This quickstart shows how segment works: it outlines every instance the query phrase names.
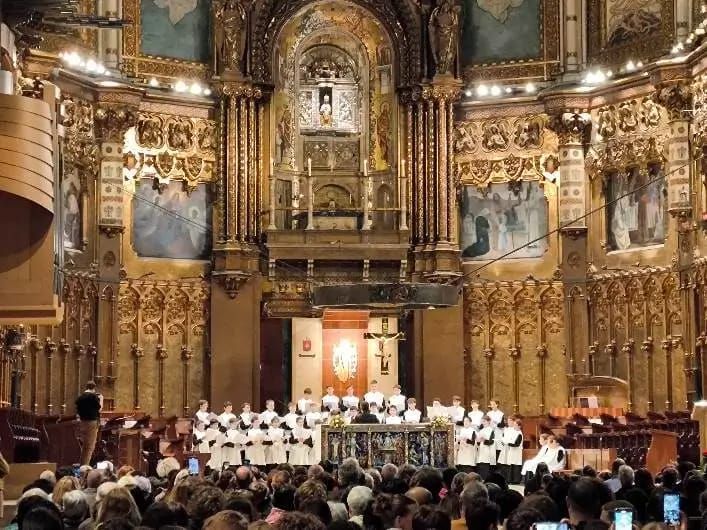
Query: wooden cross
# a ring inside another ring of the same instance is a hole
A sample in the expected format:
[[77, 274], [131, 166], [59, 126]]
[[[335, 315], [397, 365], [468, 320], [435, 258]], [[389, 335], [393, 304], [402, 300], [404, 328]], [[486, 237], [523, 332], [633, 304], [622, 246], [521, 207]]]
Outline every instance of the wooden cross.
[[382, 333], [372, 333], [368, 332], [364, 333], [364, 339], [377, 341], [378, 345], [378, 352], [375, 356], [381, 359], [380, 371], [381, 375], [387, 375], [390, 373], [389, 362], [391, 355], [385, 353], [384, 349], [387, 342], [394, 340], [405, 340], [405, 335], [403, 332], [389, 333], [388, 317], [382, 317]]

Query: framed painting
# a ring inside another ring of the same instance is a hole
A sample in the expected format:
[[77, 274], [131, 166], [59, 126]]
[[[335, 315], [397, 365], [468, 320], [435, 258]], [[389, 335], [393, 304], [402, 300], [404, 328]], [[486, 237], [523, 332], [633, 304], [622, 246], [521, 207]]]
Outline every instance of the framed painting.
[[488, 79], [527, 78], [548, 79], [558, 71], [560, 46], [559, 17], [559, 0], [463, 0], [464, 15], [460, 51], [460, 59], [465, 80], [472, 81]]
[[135, 251], [139, 257], [182, 259], [190, 259], [195, 260], [208, 259], [212, 242], [212, 204], [209, 196], [207, 184], [200, 184], [190, 193], [185, 192], [183, 181], [172, 180], [163, 188], [153, 186], [153, 179], [141, 179], [132, 201], [132, 243]]
[[507, 259], [532, 258], [541, 258], [548, 249], [548, 238], [540, 239], [548, 230], [548, 204], [539, 181], [519, 181], [510, 183], [492, 183], [488, 187], [464, 186], [461, 208], [461, 240], [462, 256], [465, 261], [475, 261], [496, 259], [517, 248], [521, 249], [510, 255]]
[[123, 30], [123, 59], [125, 72], [137, 76], [152, 76], [168, 78], [204, 79], [207, 72], [207, 66], [211, 57], [211, 17], [210, 0], [123, 0], [124, 16], [134, 22]]

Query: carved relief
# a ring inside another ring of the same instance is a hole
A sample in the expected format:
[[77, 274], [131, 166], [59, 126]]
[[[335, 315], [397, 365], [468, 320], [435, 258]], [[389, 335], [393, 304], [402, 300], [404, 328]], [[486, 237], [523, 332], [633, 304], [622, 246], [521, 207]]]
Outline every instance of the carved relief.
[[508, 124], [504, 121], [491, 121], [482, 124], [482, 139], [481, 143], [483, 148], [488, 151], [502, 151], [508, 149], [510, 135], [508, 129]]

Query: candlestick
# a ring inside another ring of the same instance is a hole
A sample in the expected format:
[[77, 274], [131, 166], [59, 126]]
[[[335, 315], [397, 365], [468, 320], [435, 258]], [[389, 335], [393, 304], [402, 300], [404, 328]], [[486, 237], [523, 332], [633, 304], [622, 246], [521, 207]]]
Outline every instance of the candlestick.
[[405, 175], [405, 159], [401, 159], [401, 163], [400, 176], [404, 177]]
[[368, 161], [366, 158], [363, 162], [363, 170], [364, 176], [368, 177]]
[[312, 164], [311, 157], [307, 159], [308, 167], [308, 175], [311, 176], [312, 174]]

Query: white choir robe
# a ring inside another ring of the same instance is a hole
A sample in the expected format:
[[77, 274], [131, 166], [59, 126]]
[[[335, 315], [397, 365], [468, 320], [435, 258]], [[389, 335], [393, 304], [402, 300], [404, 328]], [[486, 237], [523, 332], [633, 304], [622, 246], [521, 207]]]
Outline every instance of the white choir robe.
[[195, 445], [194, 449], [199, 453], [205, 454], [210, 452], [210, 451], [206, 437], [207, 434], [206, 431], [201, 431], [195, 430], [194, 433], [195, 441]]
[[[498, 464], [513, 466], [521, 466], [523, 462], [523, 437], [522, 432], [514, 428], [508, 427], [504, 429], [502, 441], [503, 445], [498, 461]], [[511, 446], [510, 444], [517, 445], [518, 446]]]
[[311, 406], [314, 402], [310, 399], [305, 398], [301, 398], [301, 399], [297, 401], [297, 409], [301, 414], [305, 414], [310, 411], [309, 410]]
[[267, 433], [266, 441], [272, 441], [272, 445], [267, 446], [266, 455], [266, 462], [269, 464], [281, 464], [287, 462], [287, 457], [285, 439], [285, 431], [281, 428], [270, 427]]
[[449, 415], [446, 407], [440, 406], [439, 407], [435, 406], [427, 406], [427, 416], [428, 420], [432, 420], [438, 417], [448, 417]]
[[297, 427], [292, 431], [292, 438], [290, 442], [289, 464], [298, 466], [305, 465], [309, 465], [309, 457], [310, 447], [304, 443], [304, 441], [312, 438], [312, 431], [308, 429]]
[[309, 463], [311, 465], [319, 464], [321, 460], [321, 434], [322, 424], [316, 424], [312, 429], [312, 438], [313, 446], [310, 450], [309, 455], [310, 460]]
[[253, 413], [251, 412], [242, 412], [239, 416], [240, 421], [247, 427], [250, 427], [252, 419]]
[[339, 403], [340, 401], [338, 397], [334, 395], [326, 395], [322, 397], [322, 411], [330, 410], [339, 409]]
[[384, 413], [380, 412], [375, 412], [377, 413], [373, 413], [376, 417], [377, 418], [379, 423], [381, 424], [384, 423]]
[[317, 422], [322, 422], [322, 414], [318, 412], [310, 412], [305, 415], [305, 422], [308, 429], [314, 429]]
[[545, 461], [547, 453], [549, 448], [546, 444], [540, 447], [540, 448], [536, 456], [525, 461], [521, 470], [521, 475], [524, 475], [528, 473], [535, 473], [538, 464]]
[[353, 408], [357, 408], [359, 404], [360, 399], [356, 396], [347, 396], [349, 395], [342, 397], [342, 403], [343, 401], [344, 408], [348, 409]]
[[386, 416], [385, 419], [385, 424], [387, 424], [398, 425], [402, 423], [402, 418], [399, 416]]
[[291, 429], [297, 428], [296, 427], [296, 420], [299, 416], [300, 415], [296, 413], [292, 413], [288, 412], [283, 418], [284, 421], [287, 426]]
[[399, 394], [395, 395], [395, 394], [388, 397], [388, 406], [394, 405], [399, 412], [405, 409], [406, 405], [406, 396]]
[[504, 413], [498, 409], [496, 410], [489, 410], [487, 414], [491, 420], [491, 424], [495, 427], [495, 431], [496, 449], [498, 450], [502, 449], [502, 445], [503, 429], [501, 426], [504, 421]]
[[274, 411], [271, 411], [266, 409], [266, 410], [262, 412], [259, 416], [259, 417], [261, 421], [261, 427], [263, 424], [269, 427], [272, 420], [276, 417], [278, 417], [278, 413]]
[[206, 430], [204, 441], [209, 448], [209, 452], [211, 456], [207, 464], [211, 469], [221, 471], [222, 462], [221, 457], [222, 452], [217, 440], [220, 434], [221, 434], [218, 428], [211, 428], [211, 427]]
[[553, 448], [549, 448], [545, 455], [544, 460], [547, 464], [550, 472], [556, 472], [565, 469], [567, 460], [567, 451], [562, 447], [558, 445], [557, 447]]
[[[477, 442], [478, 451], [477, 456], [477, 464], [481, 464], [483, 463], [491, 465], [496, 465], [495, 433], [493, 427], [489, 426], [490, 427], [485, 427], [478, 433]], [[487, 445], [486, 441], [492, 440], [494, 436], [492, 445]], [[484, 438], [485, 442], [481, 442], [479, 438]]]
[[265, 439], [265, 432], [259, 428], [252, 428], [247, 431], [247, 442], [252, 442], [252, 445], [246, 446], [245, 453], [246, 459], [248, 459], [251, 465], [263, 466], [266, 465], [265, 447], [262, 443]]
[[452, 422], [455, 423], [462, 422], [465, 415], [465, 411], [464, 407], [458, 406], [450, 406], [447, 410]]
[[367, 392], [364, 396], [364, 401], [368, 403], [376, 403], [380, 409], [384, 402], [384, 394], [378, 391], [374, 392]]
[[421, 418], [421, 411], [416, 409], [412, 410], [408, 409], [403, 413], [403, 418], [405, 423], [419, 423]]
[[233, 418], [237, 418], [235, 414], [231, 413], [227, 413], [225, 412], [218, 416], [219, 424], [223, 427], [229, 428], [228, 427], [231, 419]]
[[196, 419], [206, 425], [209, 425], [210, 421], [211, 413], [207, 411], [197, 411], [195, 415]]
[[472, 410], [467, 414], [471, 420], [472, 425], [477, 431], [481, 429], [482, 423], [482, 419], [486, 413], [480, 410]]
[[[236, 429], [230, 429], [225, 433], [220, 433], [217, 443], [221, 448], [221, 468], [225, 463], [238, 466], [242, 464], [241, 451], [247, 439], [241, 432]], [[226, 443], [233, 443], [234, 447], [225, 446]]]
[[469, 466], [475, 466], [477, 462], [477, 455], [478, 451], [476, 443], [476, 430], [472, 427], [462, 427], [457, 436], [457, 444], [456, 465]]

